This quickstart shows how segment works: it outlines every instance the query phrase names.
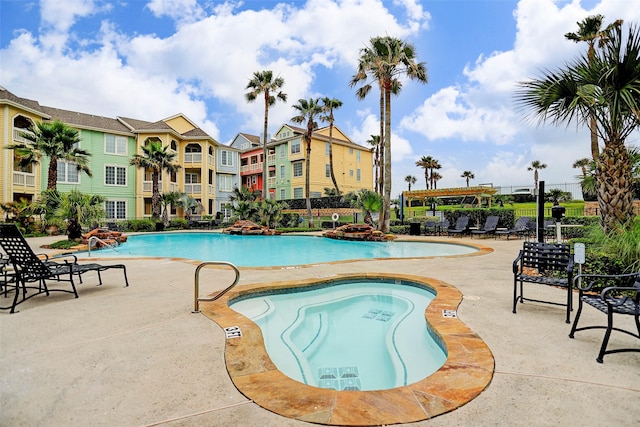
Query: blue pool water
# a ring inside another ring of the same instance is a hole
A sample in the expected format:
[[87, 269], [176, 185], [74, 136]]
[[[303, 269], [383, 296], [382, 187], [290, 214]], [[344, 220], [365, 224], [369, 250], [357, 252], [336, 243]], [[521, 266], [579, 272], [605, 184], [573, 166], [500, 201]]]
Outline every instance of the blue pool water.
[[228, 261], [238, 266], [253, 267], [276, 266], [290, 266], [356, 259], [387, 258], [404, 258], [434, 256], [461, 255], [476, 252], [477, 248], [456, 244], [417, 242], [362, 242], [338, 240], [315, 236], [294, 236], [290, 235], [272, 236], [244, 236], [205, 232], [203, 233], [149, 233], [129, 236], [128, 241], [117, 248], [117, 252], [109, 249], [99, 250], [99, 256], [131, 256], [178, 257], [206, 261]]
[[230, 307], [254, 321], [261, 328], [268, 354], [280, 371], [298, 381], [317, 387], [341, 390], [382, 390], [408, 385], [423, 379], [439, 369], [446, 361], [446, 352], [430, 331], [425, 319], [425, 309], [435, 296], [429, 289], [406, 281], [383, 279], [369, 280], [354, 279], [331, 282], [320, 287], [270, 291], [241, 297], [229, 302]]

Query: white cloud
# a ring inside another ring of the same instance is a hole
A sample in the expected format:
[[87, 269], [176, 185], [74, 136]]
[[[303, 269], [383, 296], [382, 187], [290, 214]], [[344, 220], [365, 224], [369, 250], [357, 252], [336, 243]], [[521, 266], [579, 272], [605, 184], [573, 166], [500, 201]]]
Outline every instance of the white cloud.
[[206, 16], [205, 12], [196, 0], [152, 0], [145, 6], [157, 17], [167, 16], [174, 20], [178, 26], [194, 22], [196, 22]]

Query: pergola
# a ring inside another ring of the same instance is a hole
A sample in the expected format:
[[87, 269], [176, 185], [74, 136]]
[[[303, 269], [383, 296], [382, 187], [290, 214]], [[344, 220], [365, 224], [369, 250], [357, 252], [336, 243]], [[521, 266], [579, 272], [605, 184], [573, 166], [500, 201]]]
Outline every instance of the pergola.
[[422, 200], [422, 206], [427, 207], [427, 200], [431, 198], [444, 197], [458, 197], [473, 196], [476, 198], [478, 205], [481, 205], [483, 198], [488, 198], [489, 208], [491, 205], [491, 198], [498, 190], [497, 188], [486, 186], [475, 186], [473, 187], [445, 188], [441, 189], [414, 190], [410, 191], [403, 191], [402, 195], [404, 200], [406, 200], [408, 204], [408, 211], [411, 212], [412, 203], [411, 202], [415, 200]]

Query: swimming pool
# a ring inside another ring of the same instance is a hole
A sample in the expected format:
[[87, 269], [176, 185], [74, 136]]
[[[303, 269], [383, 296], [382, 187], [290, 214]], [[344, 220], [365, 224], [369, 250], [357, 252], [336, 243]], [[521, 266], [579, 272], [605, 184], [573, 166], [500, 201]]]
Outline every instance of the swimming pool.
[[314, 386], [338, 390], [380, 390], [409, 385], [426, 377], [440, 368], [446, 359], [446, 351], [426, 322], [423, 312], [436, 295], [430, 289], [402, 280], [371, 279], [334, 282], [318, 288], [289, 289], [270, 291], [231, 301], [231, 307], [255, 322], [261, 328], [269, 355], [280, 371], [300, 382]]
[[168, 233], [146, 233], [129, 236], [127, 241], [115, 250], [104, 249], [99, 251], [99, 256], [119, 256], [176, 257], [194, 259], [205, 261], [227, 261], [241, 267], [293, 266], [359, 259], [394, 258], [407, 258], [462, 255], [478, 252], [478, 248], [466, 245], [430, 242], [395, 241], [389, 242], [362, 242], [337, 240], [316, 236], [285, 235], [277, 236], [245, 236], [206, 232], [172, 232]]

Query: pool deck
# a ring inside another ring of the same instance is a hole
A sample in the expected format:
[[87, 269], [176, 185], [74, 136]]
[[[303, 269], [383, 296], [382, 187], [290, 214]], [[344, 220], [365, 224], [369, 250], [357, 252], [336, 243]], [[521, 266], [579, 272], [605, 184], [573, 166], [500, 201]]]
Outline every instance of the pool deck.
[[[105, 264], [125, 262], [131, 286], [124, 289], [121, 270], [103, 272], [104, 286], [96, 287], [97, 277], [85, 276], [85, 283], [78, 286], [79, 300], [65, 293], [38, 296], [18, 306], [19, 314], [0, 311], [0, 425], [51, 426], [309, 426], [313, 424], [284, 417], [259, 407], [236, 389], [226, 369], [224, 356], [226, 340], [223, 330], [205, 314], [192, 314], [195, 263], [170, 258], [117, 260], [94, 258]], [[512, 314], [512, 263], [523, 241], [443, 237], [430, 240], [477, 243], [493, 248], [492, 253], [476, 256], [341, 263], [282, 269], [242, 269], [239, 287], [248, 284], [319, 279], [332, 275], [367, 273], [402, 274], [436, 279], [455, 286], [464, 295], [457, 311], [458, 318], [487, 344], [496, 362], [493, 377], [486, 389], [464, 406], [431, 419], [406, 425], [424, 426], [508, 425], [512, 426], [599, 425], [640, 425], [640, 353], [608, 354], [600, 365], [595, 360], [602, 338], [603, 330], [578, 332], [572, 341], [562, 307], [532, 303], [520, 304], [517, 315]], [[233, 279], [232, 272], [220, 269], [201, 270], [201, 295], [225, 288]], [[544, 286], [534, 286], [528, 293], [562, 301], [564, 291]], [[638, 339], [613, 332], [609, 347], [639, 347]], [[605, 316], [591, 307], [585, 307], [580, 324], [603, 324]], [[36, 238], [27, 240], [39, 253], [41, 245], [60, 238]], [[361, 402], [355, 401], [353, 415], [364, 408]], [[631, 318], [619, 322], [629, 329], [634, 325]], [[276, 383], [270, 393], [279, 392]]]

